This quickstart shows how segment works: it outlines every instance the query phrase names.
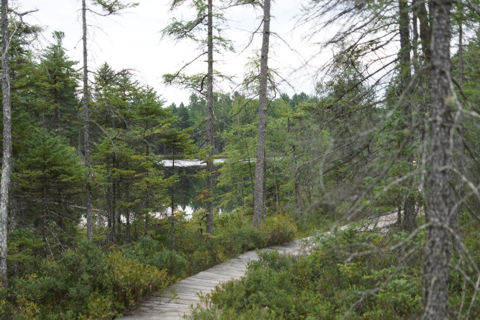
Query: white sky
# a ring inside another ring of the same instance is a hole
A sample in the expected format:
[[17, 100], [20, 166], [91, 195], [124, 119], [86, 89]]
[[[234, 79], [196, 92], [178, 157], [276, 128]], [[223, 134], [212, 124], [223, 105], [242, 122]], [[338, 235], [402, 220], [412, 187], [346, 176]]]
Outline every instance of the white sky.
[[[190, 10], [188, 4], [180, 7], [173, 12], [169, 11], [170, 0], [137, 0], [139, 6], [128, 10], [118, 16], [105, 18], [89, 15], [89, 62], [91, 71], [106, 61], [116, 70], [125, 69], [134, 69], [138, 80], [155, 88], [168, 103], [187, 101], [190, 94], [187, 90], [163, 86], [162, 75], [166, 73], [174, 73], [186, 62], [199, 55], [195, 44], [187, 41], [176, 42], [162, 37], [161, 32], [168, 24], [172, 17], [188, 17]], [[305, 43], [302, 39], [307, 27], [295, 28], [297, 19], [301, 12], [301, 6], [309, 0], [275, 0], [272, 5], [273, 19], [271, 29], [284, 40], [273, 37], [271, 41], [270, 67], [276, 68], [284, 78], [294, 85], [294, 90], [283, 85], [283, 90], [290, 94], [301, 91], [313, 93], [315, 66], [305, 67], [304, 63], [318, 49]], [[20, 11], [39, 10], [25, 19], [29, 22], [40, 25], [45, 29], [41, 39], [44, 46], [52, 40], [51, 33], [56, 30], [65, 32], [64, 46], [73, 60], [81, 61], [82, 50], [81, 41], [81, 0], [13, 0], [13, 5]], [[229, 25], [225, 27], [228, 32], [226, 37], [232, 39], [237, 52], [222, 56], [216, 55], [216, 68], [235, 77], [237, 83], [241, 81], [248, 58], [257, 55], [260, 47], [261, 35], [257, 35], [251, 47], [242, 51], [249, 41], [251, 34], [259, 25], [262, 13], [259, 7], [255, 10], [245, 7], [238, 7], [229, 11], [227, 15]], [[217, 85], [217, 89], [229, 92], [237, 85], [224, 83]], [[203, 71], [207, 64], [201, 60], [199, 65], [193, 66], [188, 71]]]

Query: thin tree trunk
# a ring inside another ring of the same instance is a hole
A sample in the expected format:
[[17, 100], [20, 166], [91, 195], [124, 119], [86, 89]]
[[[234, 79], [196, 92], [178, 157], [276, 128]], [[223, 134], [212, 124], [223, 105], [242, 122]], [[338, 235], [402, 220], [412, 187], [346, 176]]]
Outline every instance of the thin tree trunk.
[[303, 210], [303, 202], [299, 178], [299, 170], [297, 160], [296, 146], [292, 144], [292, 150], [294, 162], [294, 187], [296, 208], [297, 210], [296, 216], [299, 218], [304, 214], [302, 214]]
[[[144, 235], [144, 236], [148, 236], [149, 228], [149, 212], [145, 212]], [[150, 206], [149, 201], [150, 195], [150, 191], [148, 185], [148, 181], [147, 184], [147, 188], [145, 198], [145, 203], [147, 208]], [[145, 154], [148, 159], [149, 156], [149, 147], [147, 142], [146, 145]]]
[[86, 184], [86, 208], [87, 230], [87, 237], [89, 240], [93, 238], [92, 207], [91, 175], [90, 152], [89, 127], [89, 101], [88, 78], [88, 63], [87, 40], [87, 24], [86, 15], [87, 13], [86, 0], [82, 0], [82, 15], [83, 37], [83, 109], [84, 121], [83, 125], [84, 133], [84, 145], [85, 165], [87, 169]]
[[213, 201], [212, 197], [213, 193], [214, 177], [214, 166], [212, 157], [215, 149], [214, 136], [214, 117], [213, 106], [214, 102], [213, 91], [213, 0], [208, 0], [208, 62], [207, 85], [207, 89], [208, 133], [208, 139], [211, 149], [208, 156], [207, 165], [208, 176], [207, 177], [207, 184], [208, 194], [206, 204], [207, 208], [206, 219], [206, 232], [213, 235]]
[[[265, 147], [264, 150], [264, 157], [263, 176], [263, 199], [264, 207], [265, 209], [266, 205], [266, 171], [267, 167], [266, 156]], [[263, 212], [263, 221], [266, 226], [266, 210], [264, 209]]]
[[460, 87], [463, 87], [463, 15], [462, 17], [463, 12], [461, 11], [460, 10], [459, 27], [458, 48], [458, 53], [457, 51], [458, 59], [458, 83]]
[[107, 239], [108, 243], [113, 243], [114, 239], [113, 225], [113, 213], [112, 180], [112, 175], [110, 165], [110, 158], [108, 155], [105, 160], [107, 173], [106, 190], [106, 195], [107, 213], [108, 217], [107, 226], [107, 232], [108, 230]]
[[416, 4], [416, 0], [412, 0], [412, 8], [414, 8], [412, 11], [412, 45], [413, 59], [414, 63], [413, 64], [415, 73], [417, 73], [418, 69], [419, 60], [418, 51], [418, 43], [419, 39], [418, 28], [418, 21], [417, 14], [415, 8]]
[[269, 36], [270, 38], [270, 0], [264, 0], [264, 6], [263, 29], [263, 35], [260, 66], [259, 105], [259, 111], [257, 141], [256, 163], [255, 172], [254, 204], [253, 223], [254, 227], [259, 228], [261, 219], [265, 208], [264, 199], [264, 173], [265, 151], [267, 116], [267, 92], [268, 70]]
[[149, 230], [149, 212], [146, 212], [145, 215], [145, 219], [144, 232], [144, 236], [148, 236]]
[[254, 180], [252, 167], [252, 163], [248, 149], [248, 145], [246, 139], [244, 139], [245, 149], [247, 153], [247, 160], [249, 172], [250, 186], [252, 189], [254, 186]]
[[[171, 246], [172, 250], [174, 250], [176, 246], [175, 227], [175, 207], [174, 200], [175, 202], [174, 195], [175, 191], [175, 187], [173, 184], [171, 191], [171, 214], [169, 218], [170, 219], [171, 229]], [[172, 149], [172, 175], [176, 174], [175, 173], [174, 171], [175, 169], [175, 155], [173, 151], [173, 146]]]
[[401, 228], [403, 226], [402, 211], [402, 205], [400, 201], [400, 199], [397, 208], [397, 219], [396, 223], [399, 228]]
[[[129, 207], [126, 207], [124, 211], [125, 216], [126, 220], [125, 239], [126, 243], [130, 243], [131, 239], [131, 233], [130, 216], [131, 212]], [[127, 201], [128, 203], [130, 196], [130, 190], [128, 182], [125, 187], [125, 201]], [[128, 167], [127, 165], [127, 169], [128, 171]]]
[[448, 288], [449, 270], [448, 266], [449, 260], [449, 234], [448, 230], [450, 218], [456, 215], [455, 208], [455, 196], [449, 181], [449, 168], [452, 164], [452, 146], [450, 139], [453, 127], [452, 108], [445, 103], [449, 93], [450, 49], [451, 31], [450, 27], [451, 11], [451, 1], [432, 1], [432, 49], [430, 87], [431, 101], [431, 123], [429, 139], [429, 159], [427, 177], [427, 202], [426, 219], [428, 226], [427, 231], [425, 281], [425, 308], [423, 319], [428, 320], [442, 320], [448, 318]]
[[[121, 217], [122, 215], [122, 211], [120, 209], [116, 210], [116, 225], [117, 229], [116, 233], [118, 243], [121, 243], [122, 241], [122, 221]], [[116, 199], [117, 197], [120, 202], [121, 200], [121, 192], [120, 181], [118, 180], [115, 181], [116, 185], [116, 186], [115, 190], [117, 194], [115, 197]], [[118, 205], [121, 206], [121, 205], [122, 204]]]
[[[408, 98], [409, 94], [403, 94], [411, 80], [411, 63], [410, 54], [411, 50], [409, 26], [409, 9], [407, 0], [399, 0], [399, 22], [400, 44], [399, 61], [400, 59], [400, 90], [404, 97], [404, 102], [403, 100], [405, 120], [402, 129], [411, 129], [412, 119], [412, 111], [410, 102]], [[413, 231], [416, 227], [416, 220], [415, 199], [412, 191], [413, 185], [412, 179], [406, 183], [410, 183], [406, 192], [403, 204], [404, 215], [402, 223], [402, 229], [409, 231]], [[409, 152], [406, 157], [410, 170], [414, 170], [412, 163], [413, 161], [413, 155]], [[409, 141], [407, 144], [413, 143], [413, 135], [409, 135], [406, 139]], [[398, 220], [402, 220], [400, 216]]]
[[0, 273], [3, 287], [8, 287], [7, 262], [7, 235], [9, 191], [10, 187], [11, 165], [12, 146], [11, 133], [11, 109], [9, 56], [8, 52], [9, 46], [9, 35], [8, 28], [9, 24], [8, 17], [8, 0], [2, 0], [1, 4], [2, 34], [2, 69], [3, 123], [3, 151], [0, 196]]
[[276, 164], [276, 160], [274, 157], [273, 161], [274, 161], [273, 167], [274, 173], [275, 192], [275, 213], [278, 213], [279, 211], [279, 187], [277, 173]]
[[431, 55], [432, 54], [431, 49], [431, 35], [430, 30], [431, 32], [430, 19], [429, 14], [426, 8], [426, 0], [415, 0], [413, 5], [414, 7], [414, 11], [420, 23], [420, 37], [422, 44], [422, 50], [426, 61], [430, 61]]
[[[116, 217], [117, 197], [117, 180], [114, 178], [111, 185], [112, 187], [112, 212], [111, 210], [112, 215], [111, 217], [112, 221], [112, 225], [111, 234], [113, 241], [117, 241], [116, 226]], [[112, 160], [112, 169], [115, 169], [117, 165], [116, 162], [116, 156], [114, 153]]]
[[404, 204], [404, 215], [402, 223], [402, 228], [407, 231], [410, 232], [414, 231], [417, 227], [416, 216], [417, 218], [417, 213], [415, 205], [415, 198], [412, 192], [409, 192], [406, 197]]

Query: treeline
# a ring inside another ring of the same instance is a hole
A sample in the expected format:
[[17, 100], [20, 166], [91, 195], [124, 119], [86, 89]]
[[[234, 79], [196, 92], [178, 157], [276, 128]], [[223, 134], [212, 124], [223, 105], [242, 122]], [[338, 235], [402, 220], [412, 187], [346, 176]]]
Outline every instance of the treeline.
[[[16, 228], [32, 227], [40, 231], [45, 242], [52, 244], [44, 247], [54, 249], [68, 244], [80, 224], [83, 211], [84, 189], [86, 170], [82, 162], [83, 147], [81, 106], [78, 96], [78, 84], [79, 76], [77, 63], [69, 59], [62, 45], [63, 34], [59, 32], [54, 33], [54, 42], [38, 56], [29, 47], [37, 29], [26, 28], [16, 35], [12, 44], [12, 82], [14, 173], [10, 222]], [[162, 99], [153, 89], [137, 82], [129, 70], [115, 71], [105, 63], [95, 73], [91, 87], [92, 96], [90, 116], [92, 147], [92, 163], [95, 212], [98, 235], [104, 234], [109, 242], [128, 242], [130, 238], [130, 221], [142, 219], [148, 222], [148, 214], [163, 211], [167, 189], [174, 181], [165, 176], [159, 163], [158, 154], [184, 154], [194, 150], [189, 134], [176, 127], [178, 120], [170, 111], [164, 108]], [[144, 229], [135, 231], [137, 235], [148, 233], [148, 225]]]

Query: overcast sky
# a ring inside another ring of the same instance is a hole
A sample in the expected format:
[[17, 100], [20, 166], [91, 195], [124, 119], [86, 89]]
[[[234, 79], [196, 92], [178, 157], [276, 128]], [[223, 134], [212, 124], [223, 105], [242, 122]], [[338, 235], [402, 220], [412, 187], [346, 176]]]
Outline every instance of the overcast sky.
[[[198, 55], [197, 47], [191, 42], [175, 42], [169, 39], [162, 38], [161, 32], [168, 24], [172, 17], [187, 17], [192, 13], [187, 4], [173, 11], [169, 11], [170, 0], [136, 0], [140, 6], [127, 10], [119, 16], [111, 17], [96, 17], [90, 14], [88, 18], [90, 27], [89, 36], [90, 55], [89, 59], [90, 69], [94, 69], [105, 61], [117, 70], [124, 69], [135, 70], [137, 79], [155, 88], [168, 103], [187, 101], [190, 94], [187, 90], [163, 86], [162, 75], [166, 73], [174, 73], [186, 62]], [[318, 49], [302, 40], [306, 27], [295, 27], [301, 11], [301, 5], [309, 0], [275, 0], [272, 5], [272, 32], [278, 33], [278, 37], [273, 37], [271, 47], [270, 66], [276, 69], [294, 88], [289, 88], [286, 84], [282, 88], [289, 94], [302, 91], [309, 93], [313, 91], [316, 66], [305, 66], [305, 62]], [[52, 40], [51, 33], [56, 30], [65, 32], [64, 45], [74, 60], [81, 61], [81, 0], [17, 0], [12, 3], [22, 11], [39, 9], [25, 20], [43, 27], [42, 43], [45, 47]], [[248, 59], [259, 53], [261, 34], [257, 35], [249, 49], [243, 50], [249, 42], [252, 31], [256, 30], [260, 22], [262, 13], [259, 8], [238, 7], [227, 12], [228, 23], [225, 27], [227, 37], [232, 40], [237, 52], [215, 57], [217, 68], [235, 77], [237, 83], [241, 81]], [[217, 90], [229, 91], [235, 88], [235, 84], [217, 83]], [[205, 71], [206, 65], [203, 61], [187, 70], [193, 72]]]

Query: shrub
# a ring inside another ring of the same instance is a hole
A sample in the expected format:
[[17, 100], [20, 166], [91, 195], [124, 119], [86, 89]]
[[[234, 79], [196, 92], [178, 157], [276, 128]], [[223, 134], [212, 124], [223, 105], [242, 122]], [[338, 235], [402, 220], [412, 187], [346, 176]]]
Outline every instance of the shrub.
[[250, 225], [230, 230], [227, 232], [223, 232], [219, 238], [218, 237], [217, 243], [224, 248], [226, 255], [230, 257], [240, 254], [246, 251], [264, 247], [266, 243], [266, 238], [265, 233], [262, 232]]
[[36, 318], [47, 319], [73, 319], [86, 312], [86, 307], [92, 294], [100, 293], [108, 296], [111, 291], [111, 284], [107, 273], [106, 264], [103, 253], [91, 243], [82, 242], [77, 249], [66, 250], [57, 261], [45, 259], [41, 262], [37, 272], [22, 277], [12, 282], [13, 303], [19, 311], [16, 317], [20, 319], [32, 319]]
[[9, 295], [4, 290], [0, 292], [0, 319], [19, 320], [42, 319], [48, 320], [61, 319], [112, 319], [115, 314], [129, 306], [138, 298], [155, 290], [165, 288], [169, 283], [169, 278], [166, 271], [124, 256], [122, 252], [118, 251], [106, 255], [91, 242], [83, 242], [75, 249], [70, 249], [65, 251], [58, 260], [42, 259], [36, 272], [12, 280]]
[[294, 240], [297, 230], [295, 223], [291, 218], [285, 215], [276, 215], [267, 218], [267, 224], [263, 227], [263, 231], [267, 234], [267, 246], [285, 243]]
[[[417, 317], [421, 308], [421, 280], [418, 276], [421, 266], [419, 258], [414, 265], [401, 268], [389, 267], [398, 264], [397, 254], [389, 252], [370, 256], [360, 256], [345, 264], [350, 252], [356, 252], [359, 248], [355, 243], [364, 243], [367, 247], [378, 240], [379, 235], [339, 232], [337, 237], [325, 238], [318, 248], [311, 255], [299, 257], [282, 256], [276, 252], [262, 253], [259, 261], [251, 263], [245, 278], [224, 284], [207, 298], [207, 310], [197, 308], [192, 315], [193, 319], [328, 319], [407, 319], [412, 316]], [[372, 288], [381, 288], [365, 296], [362, 296]]]
[[133, 259], [125, 257], [121, 251], [111, 253], [107, 257], [108, 273], [112, 280], [113, 286], [113, 292], [116, 303], [120, 302], [119, 309], [130, 306], [139, 298], [155, 290], [159, 290], [168, 286], [170, 280], [165, 269], [160, 270], [153, 266], [149, 265], [145, 265]]
[[160, 241], [155, 240], [149, 237], [145, 237], [131, 244], [125, 251], [125, 256], [136, 260], [144, 264], [156, 267], [158, 270], [167, 269], [169, 275], [179, 278], [185, 277], [189, 271], [189, 262], [183, 253], [165, 248]]

